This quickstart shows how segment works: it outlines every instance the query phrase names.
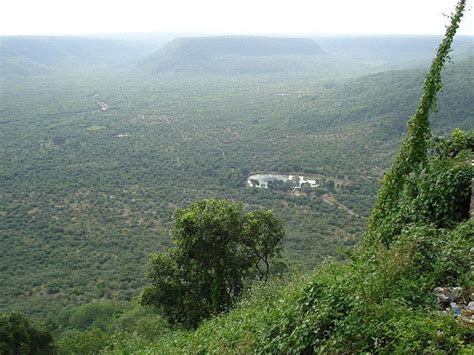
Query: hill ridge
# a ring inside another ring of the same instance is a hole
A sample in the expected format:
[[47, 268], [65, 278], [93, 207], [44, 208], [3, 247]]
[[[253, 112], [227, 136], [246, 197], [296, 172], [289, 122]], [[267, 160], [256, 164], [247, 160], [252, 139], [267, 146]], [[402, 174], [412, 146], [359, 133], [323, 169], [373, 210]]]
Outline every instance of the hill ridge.
[[[203, 63], [213, 62], [213, 67], [221, 67], [223, 60], [228, 67], [238, 67], [242, 59], [246, 60], [254, 58], [265, 59], [296, 56], [318, 56], [325, 53], [314, 40], [309, 38], [257, 36], [208, 36], [204, 37], [179, 37], [169, 42], [152, 54], [143, 59], [138, 66], [156, 71], [167, 70], [180, 70], [186, 68], [199, 69]], [[263, 63], [252, 63], [256, 65]]]

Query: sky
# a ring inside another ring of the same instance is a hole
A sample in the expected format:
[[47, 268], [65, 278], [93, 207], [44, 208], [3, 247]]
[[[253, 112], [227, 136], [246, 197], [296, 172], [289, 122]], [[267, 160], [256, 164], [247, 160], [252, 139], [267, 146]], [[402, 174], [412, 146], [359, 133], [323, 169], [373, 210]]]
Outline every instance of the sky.
[[[0, 35], [64, 35], [159, 32], [166, 33], [227, 34], [430, 34], [443, 34], [448, 21], [443, 15], [453, 12], [457, 0], [0, 0]], [[474, 0], [468, 0], [468, 9], [458, 33], [466, 35], [474, 35]]]

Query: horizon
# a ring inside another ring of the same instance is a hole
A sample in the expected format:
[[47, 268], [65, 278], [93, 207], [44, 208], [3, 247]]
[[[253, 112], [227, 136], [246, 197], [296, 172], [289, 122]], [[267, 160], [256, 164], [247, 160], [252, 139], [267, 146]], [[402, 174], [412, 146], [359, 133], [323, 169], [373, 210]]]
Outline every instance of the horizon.
[[[442, 34], [434, 34], [386, 33], [212, 33], [182, 32], [184, 33], [174, 32], [114, 32], [112, 33], [88, 33], [66, 34], [45, 33], [33, 34], [0, 34], [0, 38], [29, 38], [34, 37], [38, 38], [42, 37], [53, 38], [88, 38], [92, 39], [109, 38], [114, 38], [142, 36], [168, 36], [172, 38], [215, 37], [258, 37], [281, 38], [309, 38], [313, 37], [332, 38], [348, 38], [352, 37], [357, 38], [377, 37], [407, 38], [425, 38], [429, 37], [436, 38], [442, 38]], [[455, 36], [458, 38], [470, 38], [474, 39], [474, 34], [463, 34]]]

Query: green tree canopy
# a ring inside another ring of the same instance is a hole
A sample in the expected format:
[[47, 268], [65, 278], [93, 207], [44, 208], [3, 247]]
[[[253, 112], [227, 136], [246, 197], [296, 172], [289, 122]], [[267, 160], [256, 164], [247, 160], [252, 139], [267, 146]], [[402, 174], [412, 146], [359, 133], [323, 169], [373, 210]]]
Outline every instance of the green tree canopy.
[[19, 313], [12, 312], [10, 313], [0, 314], [0, 354], [50, 354], [54, 352], [54, 345], [52, 337], [49, 331], [37, 329], [33, 327], [28, 319]]
[[160, 307], [170, 320], [194, 326], [206, 317], [225, 311], [235, 298], [243, 292], [245, 279], [256, 276], [261, 280], [267, 280], [270, 269], [270, 258], [278, 256], [281, 250], [281, 240], [284, 234], [282, 222], [275, 218], [272, 211], [255, 211], [244, 214], [242, 204], [225, 200], [208, 199], [196, 202], [187, 208], [176, 210], [170, 236], [175, 246], [166, 252], [152, 255], [152, 269], [149, 276], [153, 284], [143, 290], [141, 301], [143, 305], [151, 305]]

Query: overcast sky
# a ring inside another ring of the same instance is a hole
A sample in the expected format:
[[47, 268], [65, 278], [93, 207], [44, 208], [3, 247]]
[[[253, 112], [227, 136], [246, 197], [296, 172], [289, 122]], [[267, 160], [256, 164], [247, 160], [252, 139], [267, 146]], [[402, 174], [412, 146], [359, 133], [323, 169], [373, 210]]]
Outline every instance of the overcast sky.
[[[149, 32], [188, 33], [216, 33], [235, 34], [239, 33], [272, 34], [442, 34], [447, 20], [442, 14], [451, 13], [458, 0], [262, 0], [0, 0], [0, 35], [26, 35], [49, 34], [58, 35], [104, 33]], [[474, 35], [474, 10], [470, 9], [466, 15], [458, 33]], [[472, 7], [474, 0], [468, 0], [468, 8]]]

